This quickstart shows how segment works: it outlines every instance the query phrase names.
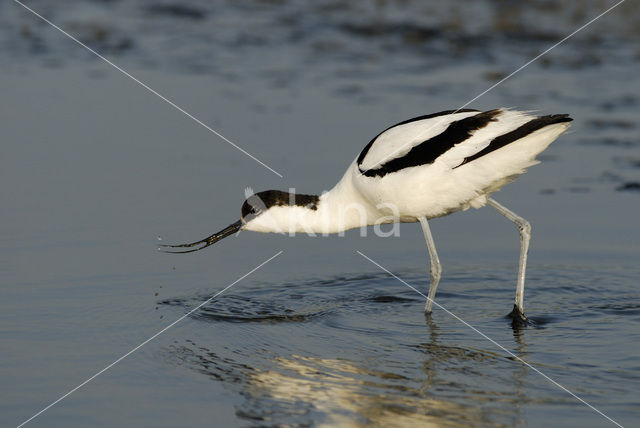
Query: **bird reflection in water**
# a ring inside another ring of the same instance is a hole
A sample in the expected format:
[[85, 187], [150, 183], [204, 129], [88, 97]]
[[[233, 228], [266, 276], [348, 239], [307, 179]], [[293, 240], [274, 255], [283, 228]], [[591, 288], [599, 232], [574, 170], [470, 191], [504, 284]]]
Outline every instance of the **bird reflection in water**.
[[[181, 364], [237, 389], [245, 402], [235, 410], [239, 418], [264, 424], [312, 424], [322, 426], [443, 426], [447, 427], [470, 426], [522, 426], [524, 422], [521, 405], [529, 402], [525, 393], [525, 380], [530, 370], [520, 362], [494, 352], [441, 344], [439, 327], [427, 315], [428, 341], [418, 344], [399, 346], [420, 352], [422, 361], [403, 371], [400, 361], [393, 363], [393, 351], [385, 350], [384, 361], [376, 364], [379, 354], [357, 361], [341, 358], [325, 358], [297, 355], [273, 355], [271, 351], [251, 356], [252, 360], [260, 359], [261, 367], [226, 358], [192, 342], [186, 342], [186, 346], [174, 346], [170, 352]], [[526, 355], [526, 345], [522, 334], [515, 334], [516, 346], [515, 353], [520, 357]], [[501, 379], [498, 383], [484, 382], [488, 372]], [[513, 386], [508, 390], [503, 389], [505, 384]], [[407, 376], [411, 374], [419, 374], [419, 378]], [[400, 367], [392, 372], [389, 367]]]

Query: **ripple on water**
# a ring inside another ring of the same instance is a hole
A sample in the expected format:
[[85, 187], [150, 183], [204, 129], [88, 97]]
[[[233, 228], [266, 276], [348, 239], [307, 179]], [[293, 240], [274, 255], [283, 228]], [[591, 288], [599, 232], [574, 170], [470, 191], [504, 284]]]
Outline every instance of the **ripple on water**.
[[[191, 315], [192, 318], [203, 321], [215, 322], [262, 323], [303, 322], [310, 322], [313, 318], [323, 316], [324, 311], [318, 311], [312, 312], [295, 310], [298, 308], [291, 308], [272, 302], [261, 300], [246, 296], [228, 295], [230, 296], [221, 296], [209, 305], [206, 305]], [[159, 302], [160, 305], [177, 306], [191, 309], [209, 297], [203, 296], [196, 298], [169, 299]]]
[[[575, 400], [531, 370], [443, 312], [425, 318], [422, 312], [423, 298], [407, 288], [399, 288], [396, 295], [388, 292], [398, 281], [385, 275], [359, 275], [250, 287], [223, 296], [192, 319], [206, 322], [195, 332], [199, 339], [180, 342], [165, 350], [166, 360], [222, 382], [244, 399], [236, 409], [237, 416], [251, 424], [307, 425], [311, 424], [394, 425], [434, 424], [440, 426], [513, 426], [522, 422], [527, 406], [551, 406], [575, 419]], [[634, 361], [621, 357], [614, 367], [601, 363], [611, 337], [611, 321], [604, 317], [634, 315], [639, 309], [621, 289], [627, 289], [634, 272], [603, 272], [594, 267], [536, 267], [536, 287], [531, 289], [530, 298], [533, 302], [546, 301], [565, 307], [566, 311], [532, 307], [531, 327], [513, 331], [503, 319], [488, 316], [487, 309], [503, 298], [504, 290], [486, 283], [512, 282], [512, 267], [473, 270], [451, 271], [454, 281], [448, 281], [446, 287], [457, 291], [447, 297], [466, 320], [561, 383], [567, 383], [581, 393], [608, 394], [604, 379], [618, 379], [635, 366]], [[208, 297], [200, 295], [190, 298], [164, 300], [161, 304], [186, 310]], [[598, 302], [597, 285], [609, 288], [610, 300]], [[424, 279], [413, 274], [400, 274], [411, 283]], [[212, 328], [211, 324], [225, 324], [224, 330]], [[585, 421], [592, 417], [587, 411]]]

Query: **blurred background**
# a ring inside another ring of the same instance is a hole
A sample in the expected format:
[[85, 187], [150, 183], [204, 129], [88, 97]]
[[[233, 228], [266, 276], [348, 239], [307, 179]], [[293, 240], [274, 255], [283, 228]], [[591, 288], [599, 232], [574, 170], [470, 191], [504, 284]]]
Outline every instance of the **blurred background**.
[[[3, 151], [0, 162], [0, 342], [0, 424], [15, 426], [280, 250], [284, 253], [223, 295], [33, 421], [33, 425], [100, 426], [125, 425], [186, 426], [354, 425], [525, 426], [552, 420], [563, 426], [603, 426], [607, 421], [439, 310], [426, 324], [419, 297], [356, 253], [360, 251], [425, 291], [427, 254], [419, 225], [402, 225], [400, 237], [386, 239], [351, 231], [344, 237], [291, 237], [242, 233], [200, 253], [172, 257], [156, 252], [157, 236], [174, 243], [200, 239], [238, 220], [245, 187], [319, 193], [332, 187], [366, 143], [382, 129], [413, 116], [460, 107], [616, 3], [611, 1], [313, 1], [30, 1], [23, 3], [282, 174], [280, 178], [14, 2], [0, 3], [0, 135]], [[445, 272], [437, 300], [625, 425], [636, 419], [640, 374], [637, 364], [640, 309], [638, 286], [640, 167], [640, 76], [640, 10], [628, 0], [468, 106], [479, 110], [504, 107], [572, 115], [572, 127], [539, 158], [543, 161], [495, 197], [533, 223], [526, 305], [539, 327], [515, 333], [502, 318], [512, 307], [519, 239], [511, 224], [491, 210], [473, 210], [434, 221], [432, 227]]]

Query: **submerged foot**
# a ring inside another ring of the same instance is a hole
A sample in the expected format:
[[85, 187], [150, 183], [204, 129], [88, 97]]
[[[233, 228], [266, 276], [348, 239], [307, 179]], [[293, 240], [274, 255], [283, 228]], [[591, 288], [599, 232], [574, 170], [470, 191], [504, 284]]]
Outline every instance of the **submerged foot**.
[[513, 309], [506, 317], [512, 319], [511, 323], [513, 328], [518, 328], [527, 327], [530, 323], [523, 313], [519, 310], [515, 303]]

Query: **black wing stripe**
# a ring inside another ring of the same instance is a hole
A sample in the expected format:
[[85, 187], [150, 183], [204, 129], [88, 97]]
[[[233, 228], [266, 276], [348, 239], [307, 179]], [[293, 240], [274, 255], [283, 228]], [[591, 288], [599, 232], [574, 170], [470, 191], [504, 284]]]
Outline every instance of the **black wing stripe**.
[[573, 119], [568, 116], [568, 114], [558, 114], [556, 115], [551, 115], [538, 117], [529, 121], [523, 125], [516, 129], [493, 139], [487, 147], [473, 155], [464, 159], [462, 163], [454, 168], [454, 169], [494, 151], [518, 140], [540, 129], [553, 124], [572, 121]]
[[389, 161], [374, 169], [364, 170], [360, 169], [362, 174], [369, 177], [382, 176], [408, 168], [433, 163], [436, 159], [454, 146], [466, 140], [477, 130], [486, 126], [492, 121], [496, 120], [495, 117], [500, 114], [503, 110], [497, 109], [480, 113], [451, 123], [445, 131], [413, 147], [406, 155]]
[[474, 112], [479, 111], [472, 109], [462, 109], [458, 110], [448, 110], [430, 114], [416, 117], [393, 125], [384, 130], [374, 137], [364, 148], [360, 154], [357, 160], [357, 165], [360, 166], [361, 165], [369, 150], [374, 143], [380, 135], [389, 130], [395, 127], [413, 122], [432, 118], [456, 113]]

